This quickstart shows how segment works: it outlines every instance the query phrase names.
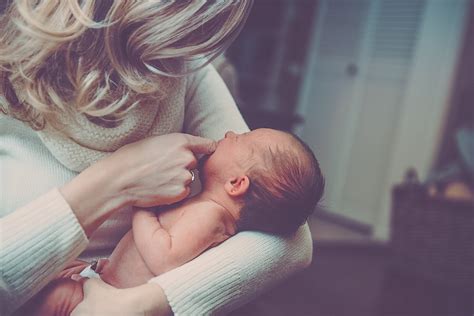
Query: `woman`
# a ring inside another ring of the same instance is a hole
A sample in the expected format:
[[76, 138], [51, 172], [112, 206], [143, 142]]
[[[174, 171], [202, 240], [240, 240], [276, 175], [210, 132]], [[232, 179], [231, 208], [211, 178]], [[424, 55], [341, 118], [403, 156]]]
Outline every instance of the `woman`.
[[[212, 67], [196, 61], [198, 56], [210, 60], [228, 46], [238, 33], [251, 5], [251, 0], [208, 1], [202, 0], [172, 1], [17, 0], [10, 5], [1, 20], [0, 57], [0, 105], [4, 115], [0, 115], [0, 163], [2, 179], [0, 206], [2, 241], [0, 245], [0, 304], [3, 314], [11, 313], [38, 292], [79, 255], [86, 260], [107, 256], [125, 231], [130, 228], [130, 207], [173, 203], [187, 196], [197, 155], [213, 153], [215, 143], [228, 129], [244, 133], [247, 128], [225, 86]], [[227, 312], [243, 304], [270, 285], [309, 264], [312, 250], [309, 232], [306, 225], [295, 236], [286, 239], [252, 232], [242, 233], [179, 268], [152, 279], [149, 283], [132, 289], [118, 290], [94, 279], [84, 283], [85, 300], [75, 309], [75, 315], [134, 314], [202, 314]], [[184, 132], [205, 138], [175, 133]]]

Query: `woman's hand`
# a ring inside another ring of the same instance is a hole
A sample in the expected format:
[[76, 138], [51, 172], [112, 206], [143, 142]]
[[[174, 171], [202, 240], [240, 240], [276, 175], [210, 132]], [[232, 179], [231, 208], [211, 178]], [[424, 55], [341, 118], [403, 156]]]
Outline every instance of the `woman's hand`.
[[185, 134], [169, 134], [161, 136], [155, 136], [124, 146], [111, 155], [88, 168], [60, 189], [62, 194], [71, 207], [88, 236], [113, 212], [119, 208], [130, 205], [145, 207], [174, 203], [186, 197], [190, 191], [189, 186], [192, 176], [189, 170], [195, 168], [197, 164], [196, 154], [212, 154], [216, 147], [216, 141]]
[[78, 274], [87, 267], [90, 263], [89, 263], [85, 261], [77, 259], [70, 263], [57, 275], [56, 279], [65, 278], [70, 278], [73, 274]]
[[103, 161], [106, 166], [117, 177], [116, 182], [119, 186], [122, 194], [132, 201], [134, 206], [145, 207], [174, 203], [183, 199], [190, 193], [189, 185], [192, 180], [191, 170], [197, 167], [197, 154], [212, 154], [216, 148], [216, 142], [208, 139], [185, 134], [170, 134], [162, 136], [148, 138], [125, 146]]
[[72, 311], [71, 316], [86, 316], [119, 315], [128, 316], [137, 315], [158, 316], [173, 315], [163, 291], [157, 284], [149, 283], [132, 288], [124, 289], [117, 289], [98, 279], [90, 279], [84, 282], [83, 289], [84, 297], [82, 302]]

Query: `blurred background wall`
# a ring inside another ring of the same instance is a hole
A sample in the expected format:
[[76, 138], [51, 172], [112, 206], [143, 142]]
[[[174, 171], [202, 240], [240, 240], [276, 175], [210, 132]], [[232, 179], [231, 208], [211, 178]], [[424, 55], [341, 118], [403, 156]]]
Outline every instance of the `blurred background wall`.
[[[449, 114], [457, 110], [452, 101], [457, 92], [454, 83], [460, 71], [472, 63], [470, 56], [462, 56], [463, 49], [470, 42], [466, 36], [466, 31], [471, 22], [469, 18], [470, 2], [460, 0], [267, 0], [258, 1], [242, 34], [226, 55], [235, 66], [239, 77], [239, 105], [250, 126], [254, 128], [266, 126], [293, 131], [299, 135], [312, 147], [321, 163], [327, 179], [327, 188], [322, 207], [326, 215], [351, 220], [362, 230], [381, 240], [389, 239], [391, 187], [401, 181], [406, 170], [413, 166], [423, 180], [434, 166], [453, 152], [452, 137], [460, 119]], [[469, 81], [466, 73], [461, 80]]]
[[[309, 220], [314, 242], [314, 257], [310, 267], [236, 311], [231, 315], [400, 316], [474, 316], [474, 18], [474, 0], [257, 0], [245, 27], [236, 41], [214, 64], [228, 85], [250, 128], [269, 127], [294, 132], [303, 138], [315, 151], [327, 180], [326, 194], [320, 207]], [[9, 1], [0, 1], [0, 12]]]
[[326, 177], [326, 192], [320, 207], [309, 220], [315, 247], [313, 262], [309, 268], [233, 315], [399, 316], [474, 316], [474, 2], [470, 0], [256, 0], [254, 8], [242, 33], [226, 53], [229, 64], [222, 68], [222, 58], [217, 63], [229, 85], [250, 128], [270, 127], [294, 132], [311, 146], [319, 160]]

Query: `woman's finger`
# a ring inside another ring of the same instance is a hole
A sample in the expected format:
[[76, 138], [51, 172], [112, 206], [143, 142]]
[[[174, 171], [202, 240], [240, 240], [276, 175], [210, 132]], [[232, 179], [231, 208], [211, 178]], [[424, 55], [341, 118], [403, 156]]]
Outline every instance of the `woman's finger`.
[[85, 282], [83, 288], [84, 298], [75, 308], [71, 314], [73, 316], [92, 316], [115, 315], [170, 315], [171, 311], [167, 302], [163, 291], [158, 285], [148, 284], [142, 285], [138, 287], [125, 289], [117, 289], [98, 279], [90, 279]]
[[196, 174], [194, 174], [198, 171], [194, 170], [190, 170], [186, 169], [184, 173], [184, 186], [188, 186], [195, 180], [196, 176]]
[[184, 186], [180, 191], [176, 197], [175, 201], [173, 203], [180, 201], [187, 197], [191, 192], [191, 190], [189, 186]]
[[77, 259], [73, 261], [66, 266], [66, 268], [74, 267], [79, 266], [83, 266], [84, 264], [88, 264], [88, 262], [83, 260], [82, 260]]
[[216, 150], [217, 146], [217, 142], [213, 140], [191, 135], [186, 134], [185, 136], [188, 143], [187, 148], [191, 150], [194, 154], [203, 154], [207, 155], [211, 154]]
[[86, 268], [89, 264], [88, 262], [80, 260], [75, 260], [66, 266], [66, 268], [58, 274], [56, 278], [70, 278], [73, 274], [77, 274], [79, 273]]
[[72, 274], [70, 278], [75, 281], [81, 283], [83, 286], [84, 282], [88, 279], [84, 277], [83, 277], [79, 274]]
[[191, 170], [196, 168], [197, 166], [197, 160], [193, 154], [192, 157], [189, 161], [186, 166], [187, 169]]

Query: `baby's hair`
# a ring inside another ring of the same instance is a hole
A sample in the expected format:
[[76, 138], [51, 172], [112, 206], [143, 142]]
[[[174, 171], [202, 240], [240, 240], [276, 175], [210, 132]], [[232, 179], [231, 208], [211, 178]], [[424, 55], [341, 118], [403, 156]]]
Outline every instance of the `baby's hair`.
[[[42, 129], [46, 123], [58, 123], [57, 115], [75, 111], [85, 114], [94, 122], [101, 122], [101, 119], [117, 121], [134, 107], [147, 102], [157, 102], [173, 84], [173, 77], [184, 75], [203, 67], [227, 48], [240, 31], [254, 0], [159, 0], [153, 1], [127, 0], [17, 0], [11, 2], [0, 19], [0, 111], [8, 115], [27, 122], [35, 129]], [[207, 61], [193, 67], [196, 63], [185, 62], [198, 59]]]
[[292, 139], [291, 147], [281, 148], [283, 147], [270, 148], [263, 153], [263, 163], [256, 163], [249, 171], [250, 186], [243, 199], [243, 205], [237, 225], [239, 231], [246, 230], [255, 230], [284, 235], [293, 233], [301, 226], [312, 213], [323, 195], [325, 182], [317, 160], [311, 149], [297, 136], [287, 133]]

